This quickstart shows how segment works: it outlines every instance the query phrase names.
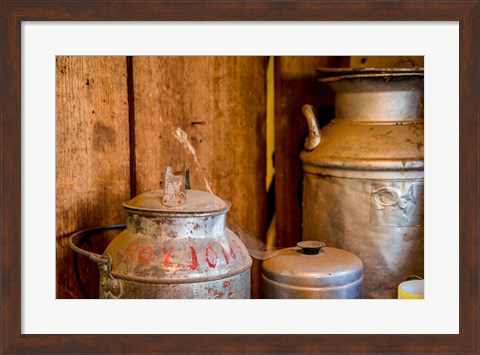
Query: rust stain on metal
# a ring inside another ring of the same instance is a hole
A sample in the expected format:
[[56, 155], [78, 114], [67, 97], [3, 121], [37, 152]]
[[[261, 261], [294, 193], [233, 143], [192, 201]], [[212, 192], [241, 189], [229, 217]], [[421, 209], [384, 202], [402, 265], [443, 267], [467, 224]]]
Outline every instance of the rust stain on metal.
[[224, 292], [219, 292], [218, 290], [214, 290], [213, 293], [214, 298], [222, 298], [224, 294]]

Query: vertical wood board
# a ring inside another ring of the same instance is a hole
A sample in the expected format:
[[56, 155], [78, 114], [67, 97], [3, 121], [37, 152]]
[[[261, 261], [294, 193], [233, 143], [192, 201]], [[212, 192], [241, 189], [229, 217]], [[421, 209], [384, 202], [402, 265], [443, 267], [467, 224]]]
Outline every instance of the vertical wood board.
[[332, 118], [334, 97], [332, 90], [317, 81], [316, 68], [330, 66], [333, 60], [339, 60], [334, 57], [325, 57], [284, 56], [275, 58], [275, 203], [276, 241], [277, 247], [288, 247], [295, 246], [302, 238], [301, 222], [302, 214], [302, 170], [300, 158], [300, 153], [303, 149], [304, 140], [308, 133], [308, 127], [301, 109], [304, 104], [310, 104], [316, 108], [321, 125]]
[[[98, 268], [96, 264], [82, 256], [74, 256], [74, 252], [68, 247], [68, 237], [74, 232], [81, 229], [124, 222], [124, 213], [121, 204], [129, 198], [129, 150], [126, 63], [125, 57], [62, 57], [56, 57], [56, 228], [57, 250], [57, 298], [81, 298], [98, 296]], [[84, 247], [102, 249], [105, 243], [94, 241], [85, 243]]]
[[[265, 240], [265, 122], [266, 110], [265, 77], [266, 63], [264, 57], [133, 57], [135, 131], [136, 193], [162, 188], [166, 166], [171, 166], [175, 170], [190, 168], [191, 188], [210, 192], [233, 204], [228, 216], [229, 223], [241, 224], [255, 239]], [[252, 296], [257, 297], [259, 290], [259, 267], [258, 262], [252, 273]]]

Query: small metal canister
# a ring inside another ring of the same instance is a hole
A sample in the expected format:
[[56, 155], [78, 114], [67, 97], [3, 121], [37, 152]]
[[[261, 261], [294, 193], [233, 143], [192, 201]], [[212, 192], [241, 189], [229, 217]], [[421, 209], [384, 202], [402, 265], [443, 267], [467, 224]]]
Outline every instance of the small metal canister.
[[265, 299], [357, 299], [362, 298], [363, 264], [361, 260], [353, 254], [341, 249], [326, 247], [325, 243], [317, 241], [304, 241], [298, 243], [296, 247], [283, 249], [275, 256], [264, 261], [262, 267], [262, 274]]
[[126, 229], [113, 239], [102, 255], [94, 254], [78, 248], [73, 242], [75, 235], [71, 237], [70, 246], [76, 251], [99, 263], [100, 271], [100, 298], [136, 298], [140, 299], [163, 298], [189, 299], [194, 298], [250, 298], [250, 271], [252, 260], [246, 248], [238, 237], [226, 227], [226, 214], [230, 207], [229, 203], [210, 193], [196, 190], [185, 189], [185, 176], [177, 175], [167, 168], [165, 189], [146, 192], [125, 203], [124, 207], [128, 215]]

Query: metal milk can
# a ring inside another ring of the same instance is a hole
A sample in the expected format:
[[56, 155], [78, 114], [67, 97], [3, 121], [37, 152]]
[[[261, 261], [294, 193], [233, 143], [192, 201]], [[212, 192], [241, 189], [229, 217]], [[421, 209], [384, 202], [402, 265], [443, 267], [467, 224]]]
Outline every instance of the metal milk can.
[[264, 261], [262, 265], [262, 276], [265, 298], [280, 299], [353, 299], [362, 298], [363, 267], [362, 261], [352, 253], [336, 248], [326, 247], [325, 243], [317, 241], [303, 241], [298, 243], [296, 247], [281, 249], [277, 255]]
[[69, 238], [71, 248], [97, 262], [100, 268], [100, 298], [135, 298], [139, 299], [166, 298], [188, 299], [197, 298], [250, 298], [250, 270], [252, 262], [247, 250], [239, 238], [226, 227], [226, 214], [230, 207], [229, 203], [210, 193], [196, 190], [185, 189], [185, 175], [175, 175], [168, 167], [165, 182], [165, 189], [147, 192], [137, 196], [123, 205], [128, 215], [126, 229], [113, 239], [102, 255], [94, 254], [77, 247], [73, 242], [82, 232], [76, 233]]
[[364, 298], [395, 298], [397, 285], [411, 275], [423, 276], [424, 264], [423, 229], [424, 213], [424, 142], [423, 97], [423, 69], [331, 69], [318, 69], [321, 76], [320, 81], [327, 83], [335, 92], [335, 118], [321, 130], [313, 107], [306, 105], [302, 108], [310, 130], [301, 157], [304, 174], [303, 185], [303, 239], [324, 240], [329, 245], [350, 251], [364, 261]]

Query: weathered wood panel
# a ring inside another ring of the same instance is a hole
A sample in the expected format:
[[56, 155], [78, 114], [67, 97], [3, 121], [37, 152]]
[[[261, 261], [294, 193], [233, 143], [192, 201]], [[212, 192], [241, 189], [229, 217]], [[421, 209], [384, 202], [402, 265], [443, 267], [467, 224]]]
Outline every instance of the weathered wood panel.
[[300, 157], [300, 153], [303, 149], [304, 140], [308, 133], [308, 128], [301, 110], [302, 105], [310, 104], [316, 108], [322, 126], [332, 118], [334, 97], [332, 91], [324, 85], [318, 82], [315, 69], [319, 67], [336, 66], [342, 58], [330, 57], [323, 57], [283, 56], [275, 58], [275, 197], [276, 243], [278, 247], [292, 247], [302, 238], [301, 229], [302, 171]]
[[[233, 204], [228, 217], [229, 224], [239, 223], [255, 238], [265, 240], [265, 125], [266, 107], [265, 80], [266, 60], [262, 57], [133, 57], [135, 134], [136, 192], [141, 193], [145, 191], [161, 188], [166, 167], [171, 166], [175, 171], [190, 167], [191, 186], [194, 189], [210, 191]], [[252, 297], [260, 297], [260, 264], [256, 262], [252, 271]]]
[[[102, 225], [106, 225], [124, 222], [124, 214], [121, 203], [130, 198], [128, 114], [126, 66], [126, 57], [77, 57], [57, 57], [56, 62], [56, 227], [57, 249], [57, 298], [81, 298], [98, 296], [98, 268], [96, 264], [84, 257], [75, 255], [68, 246], [68, 236], [77, 230]], [[105, 239], [83, 244], [84, 249], [96, 250], [101, 253], [106, 243]]]

